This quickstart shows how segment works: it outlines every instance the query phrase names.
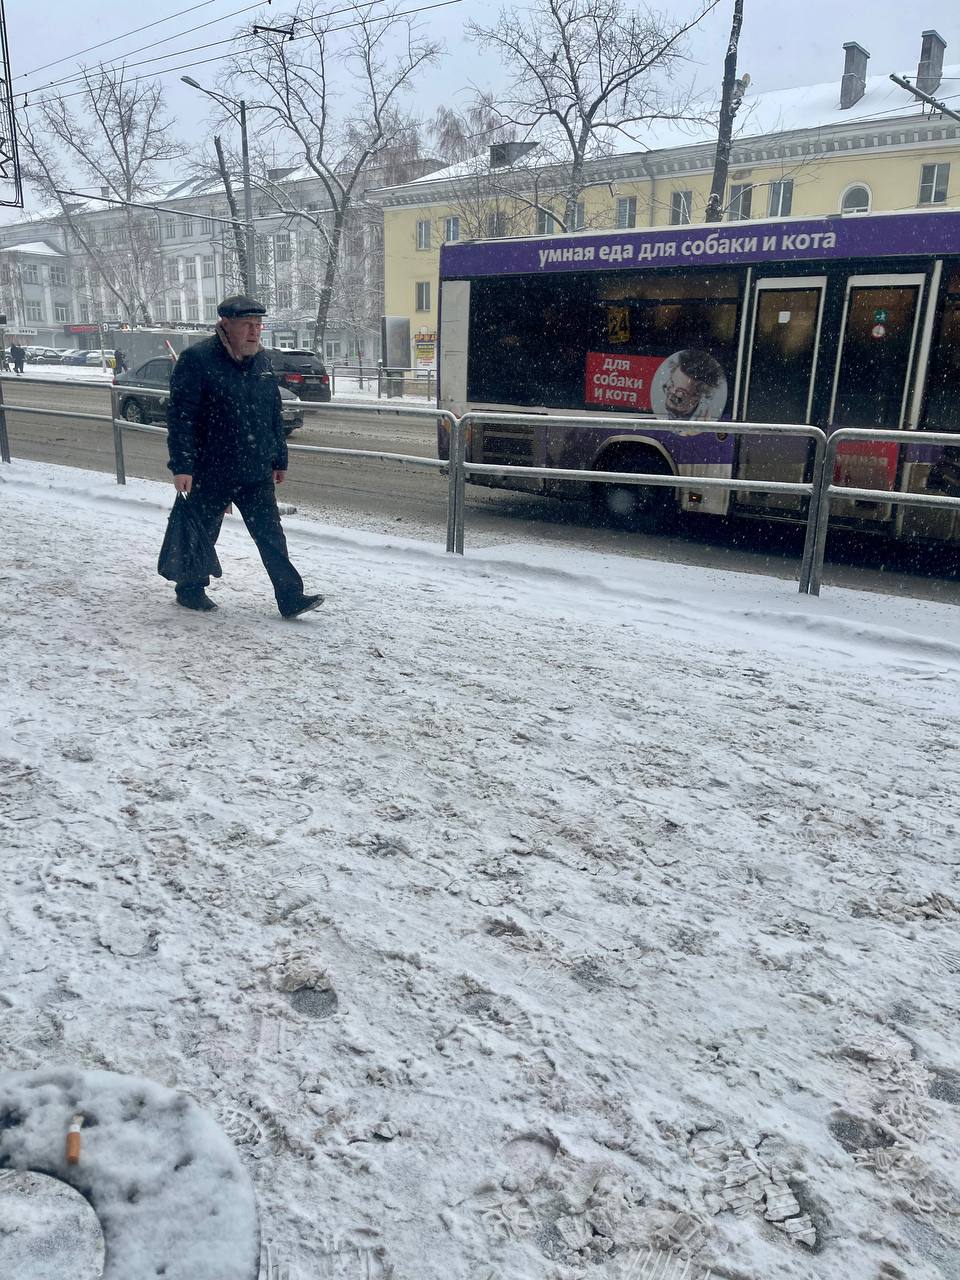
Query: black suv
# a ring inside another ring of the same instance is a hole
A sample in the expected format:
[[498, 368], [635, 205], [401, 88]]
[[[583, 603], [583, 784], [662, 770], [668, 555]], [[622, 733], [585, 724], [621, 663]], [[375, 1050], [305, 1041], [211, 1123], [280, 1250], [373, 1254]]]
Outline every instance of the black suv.
[[323, 364], [315, 353], [305, 350], [286, 350], [274, 348], [266, 351], [270, 359], [279, 384], [295, 394], [299, 399], [307, 401], [331, 401], [330, 379]]

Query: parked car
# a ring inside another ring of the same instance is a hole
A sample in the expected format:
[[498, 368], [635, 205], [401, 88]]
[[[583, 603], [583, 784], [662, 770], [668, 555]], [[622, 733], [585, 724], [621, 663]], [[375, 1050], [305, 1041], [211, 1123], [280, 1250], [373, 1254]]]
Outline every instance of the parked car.
[[[86, 359], [84, 363], [89, 366], [100, 366], [102, 362], [101, 351], [98, 349], [85, 352]], [[114, 356], [110, 353], [104, 353], [106, 367], [112, 369], [115, 363]]]
[[[136, 423], [158, 423], [165, 426], [169, 401], [169, 385], [174, 361], [168, 357], [156, 357], [140, 365], [137, 369], [114, 374], [113, 384], [122, 388], [119, 403], [119, 415], [128, 421]], [[282, 402], [282, 419], [286, 436], [304, 424], [301, 400], [281, 384], [279, 388]], [[149, 395], [136, 395], [137, 387], [144, 388], [153, 388], [165, 394]]]
[[75, 349], [67, 350], [61, 354], [61, 364], [66, 365], [85, 365], [88, 351], [84, 349]]
[[62, 354], [58, 349], [40, 346], [30, 346], [25, 348], [26, 356], [26, 363], [47, 364], [60, 364]]
[[269, 349], [267, 353], [270, 359], [279, 384], [295, 394], [299, 399], [309, 401], [331, 401], [330, 380], [324, 365], [315, 353], [305, 350]]

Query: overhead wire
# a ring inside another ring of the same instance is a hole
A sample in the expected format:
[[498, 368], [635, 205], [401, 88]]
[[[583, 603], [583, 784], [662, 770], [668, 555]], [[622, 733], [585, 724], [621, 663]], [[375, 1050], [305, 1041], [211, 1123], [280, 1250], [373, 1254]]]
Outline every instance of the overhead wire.
[[[388, 21], [462, 3], [465, 0], [438, 0], [431, 4], [418, 6], [412, 9], [384, 15], [382, 19], [375, 18], [371, 21]], [[143, 73], [134, 79], [153, 74], [159, 77], [213, 63], [224, 61], [227, 55], [221, 54], [211, 58], [194, 60], [187, 63]], [[43, 106], [85, 95], [87, 88], [30, 103], [29, 100], [30, 91], [17, 90], [17, 98], [23, 93], [25, 107]], [[194, 50], [181, 50], [168, 54], [160, 55], [153, 59], [147, 59], [133, 66], [146, 66], [151, 63], [182, 55]], [[325, 34], [333, 34], [361, 26], [372, 19], [363, 19], [357, 22], [330, 28]], [[310, 38], [306, 35], [292, 37], [284, 40], [284, 44]], [[233, 43], [238, 39], [250, 39], [252, 36], [241, 36], [214, 43]], [[331, 15], [357, 8], [352, 4], [343, 9], [330, 11]], [[368, 0], [367, 4], [360, 7], [369, 7], [381, 0]], [[207, 44], [195, 48], [204, 49], [214, 46]]]
[[[255, 3], [183, 31], [178, 31], [175, 35], [163, 38], [160, 43], [181, 38], [198, 31], [256, 9], [262, 9], [263, 5], [262, 0]], [[41, 94], [53, 89], [85, 79], [85, 74], [81, 73], [35, 86], [25, 92]], [[127, 58], [156, 46], [149, 44], [135, 49], [125, 51], [117, 62], [110, 64], [98, 63], [95, 71], [118, 69], [125, 66]], [[187, 49], [172, 52], [168, 54], [156, 53], [156, 61], [194, 51]], [[236, 37], [230, 37], [225, 40], [212, 42], [195, 48], [210, 48], [220, 44], [229, 42]], [[383, 2], [383, 0], [370, 0], [370, 2]]]
[[216, 0], [201, 0], [201, 2], [122, 34], [97, 43], [77, 52], [57, 59], [41, 66], [31, 71], [18, 74], [12, 80], [19, 80], [24, 79], [74, 58], [80, 58], [85, 54], [140, 33], [163, 23], [196, 11], [218, 1]]

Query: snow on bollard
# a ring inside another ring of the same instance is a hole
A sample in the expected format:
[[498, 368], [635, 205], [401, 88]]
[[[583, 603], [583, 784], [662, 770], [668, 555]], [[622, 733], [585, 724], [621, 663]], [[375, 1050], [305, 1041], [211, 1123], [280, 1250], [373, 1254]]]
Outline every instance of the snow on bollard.
[[103, 1280], [151, 1280], [160, 1274], [167, 1280], [257, 1280], [260, 1260], [260, 1230], [254, 1191], [236, 1150], [214, 1121], [189, 1097], [146, 1080], [107, 1072], [53, 1069], [40, 1071], [0, 1073], [0, 1168], [45, 1174], [70, 1185], [89, 1201], [100, 1223], [105, 1245]]

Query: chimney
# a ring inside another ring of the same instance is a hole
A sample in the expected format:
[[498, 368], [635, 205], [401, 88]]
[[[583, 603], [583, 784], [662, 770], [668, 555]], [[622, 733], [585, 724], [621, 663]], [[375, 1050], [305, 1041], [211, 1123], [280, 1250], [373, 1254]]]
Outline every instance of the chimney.
[[937, 31], [931, 29], [922, 32], [922, 45], [915, 86], [922, 92], [932, 95], [941, 84], [943, 60], [946, 43]]
[[538, 144], [534, 142], [509, 141], [491, 145], [489, 149], [489, 169], [505, 168], [511, 166], [524, 155], [535, 149]]
[[867, 62], [870, 56], [869, 52], [856, 42], [846, 42], [843, 47], [845, 51], [845, 63], [841, 86], [840, 105], [842, 109], [847, 109], [857, 103], [864, 94], [866, 77]]

